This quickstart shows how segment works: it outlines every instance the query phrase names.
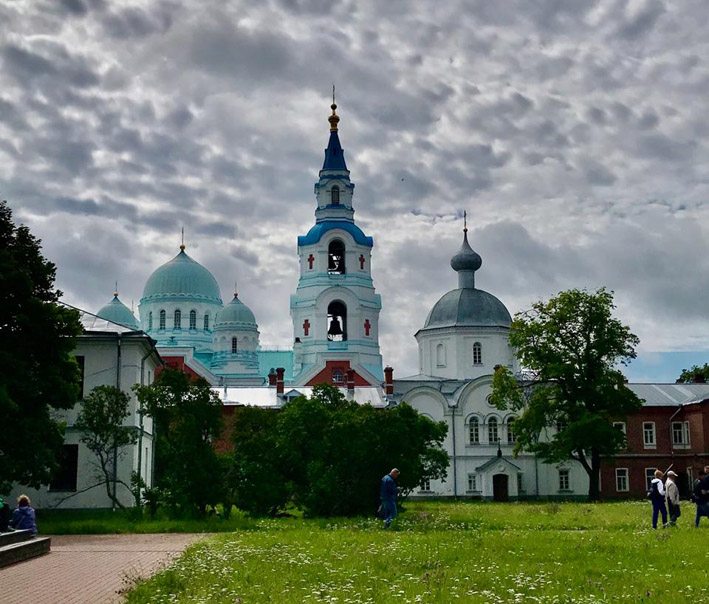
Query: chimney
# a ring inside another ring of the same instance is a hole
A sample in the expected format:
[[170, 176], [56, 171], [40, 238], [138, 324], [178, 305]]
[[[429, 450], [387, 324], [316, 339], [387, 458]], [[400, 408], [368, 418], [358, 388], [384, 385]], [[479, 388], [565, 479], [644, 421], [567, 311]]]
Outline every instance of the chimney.
[[277, 376], [276, 372], [274, 368], [271, 368], [269, 373], [268, 376], [268, 383], [269, 387], [275, 387], [276, 385]]
[[393, 379], [393, 368], [389, 366], [384, 368], [385, 380], [385, 394], [388, 396], [394, 394]]
[[694, 374], [693, 379], [693, 383], [701, 384], [706, 383], [706, 379], [704, 374], [700, 372], [698, 372]]
[[348, 396], [352, 397], [354, 395], [355, 383], [355, 370], [350, 367], [347, 371], [347, 384]]
[[285, 368], [276, 368], [276, 389], [277, 395], [282, 395], [284, 392], [284, 376]]

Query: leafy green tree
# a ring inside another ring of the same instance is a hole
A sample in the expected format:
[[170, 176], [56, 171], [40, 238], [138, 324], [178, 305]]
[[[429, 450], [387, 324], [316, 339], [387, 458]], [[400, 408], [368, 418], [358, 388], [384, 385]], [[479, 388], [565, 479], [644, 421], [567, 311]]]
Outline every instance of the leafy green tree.
[[688, 369], [683, 369], [678, 379], [679, 382], [684, 383], [693, 383], [699, 380], [709, 381], [709, 363], [705, 363], [703, 366], [694, 365]]
[[[578, 460], [589, 476], [589, 500], [598, 500], [601, 457], [617, 453], [626, 445], [625, 436], [612, 426], [612, 422], [640, 409], [642, 402], [625, 384], [624, 376], [616, 367], [636, 357], [635, 348], [640, 340], [613, 315], [613, 294], [602, 288], [594, 293], [576, 289], [562, 292], [547, 302], [536, 302], [529, 311], [518, 313], [512, 323], [509, 341], [515, 349], [524, 372], [522, 376], [514, 376], [507, 368], [498, 368], [494, 375], [491, 402], [499, 409], [512, 409], [521, 413], [515, 423], [516, 444], [515, 453], [523, 450], [534, 452], [547, 463], [557, 463], [571, 458]], [[548, 426], [559, 427], [549, 435]]]
[[165, 369], [158, 376], [152, 385], [135, 387], [139, 400], [147, 415], [151, 416], [155, 423], [155, 482], [162, 495], [162, 500], [175, 512], [204, 514], [208, 505], [216, 505], [223, 497], [223, 484], [222, 465], [211, 443], [221, 435], [222, 425], [222, 404], [217, 394], [212, 392], [207, 381], [201, 378], [194, 380], [180, 371]]
[[232, 426], [231, 437], [234, 451], [230, 454], [230, 462], [226, 475], [227, 494], [225, 508], [231, 503], [243, 510], [255, 515], [275, 515], [286, 507], [289, 496], [289, 489], [280, 464], [276, 430], [278, 415], [274, 410], [248, 406], [235, 408], [232, 418]]
[[445, 477], [449, 461], [448, 455], [441, 446], [447, 432], [445, 422], [435, 423], [404, 403], [392, 409], [381, 410], [347, 400], [338, 389], [328, 385], [315, 386], [311, 399], [301, 397], [286, 404], [278, 416], [277, 427], [277, 445], [280, 467], [290, 485], [293, 501], [311, 514], [327, 516], [371, 513], [378, 504], [380, 478], [394, 466], [402, 468], [401, 487], [405, 494], [426, 480]]
[[98, 473], [99, 483], [105, 487], [107, 495], [116, 507], [124, 507], [117, 496], [116, 489], [118, 483], [130, 491], [132, 486], [117, 477], [117, 462], [126, 455], [126, 447], [137, 442], [137, 433], [133, 427], [123, 425], [124, 419], [130, 415], [129, 405], [130, 399], [128, 394], [113, 386], [96, 386], [83, 400], [74, 426], [81, 434], [80, 439], [95, 456]]
[[54, 409], [70, 409], [77, 401], [80, 376], [78, 366], [69, 353], [75, 348], [75, 338], [82, 330], [77, 312], [58, 304], [61, 292], [54, 288], [56, 267], [42, 256], [40, 243], [24, 225], [15, 226], [10, 208], [4, 200], [0, 205], [0, 419], [0, 492], [7, 492], [13, 482], [35, 487], [49, 482], [63, 443], [63, 425], [51, 416]]

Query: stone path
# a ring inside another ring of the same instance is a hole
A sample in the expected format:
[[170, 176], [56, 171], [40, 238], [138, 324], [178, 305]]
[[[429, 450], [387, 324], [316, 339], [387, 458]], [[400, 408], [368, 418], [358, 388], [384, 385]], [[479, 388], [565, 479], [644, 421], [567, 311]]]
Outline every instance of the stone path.
[[123, 600], [122, 593], [132, 586], [136, 578], [146, 578], [166, 565], [192, 543], [208, 535], [202, 534], [151, 534], [147, 535], [103, 535], [53, 536], [51, 554], [10, 566], [0, 570], [0, 603], [5, 604], [114, 604]]

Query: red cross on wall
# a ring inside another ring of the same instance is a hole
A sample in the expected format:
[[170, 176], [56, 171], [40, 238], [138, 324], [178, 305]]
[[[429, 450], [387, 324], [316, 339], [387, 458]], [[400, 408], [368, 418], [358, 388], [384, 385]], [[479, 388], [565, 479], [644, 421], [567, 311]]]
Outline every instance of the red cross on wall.
[[371, 335], [370, 334], [371, 325], [368, 319], [366, 319], [364, 325], [365, 331], [365, 335], [367, 336]]
[[313, 267], [313, 263], [315, 259], [313, 255], [311, 254], [310, 254], [307, 260], [309, 264], [309, 269], [312, 269]]
[[310, 324], [308, 319], [306, 319], [303, 324], [304, 335], [308, 337], [309, 333]]
[[361, 254], [359, 258], [360, 264], [360, 268], [363, 269], [364, 269], [365, 259], [366, 258], [362, 255]]

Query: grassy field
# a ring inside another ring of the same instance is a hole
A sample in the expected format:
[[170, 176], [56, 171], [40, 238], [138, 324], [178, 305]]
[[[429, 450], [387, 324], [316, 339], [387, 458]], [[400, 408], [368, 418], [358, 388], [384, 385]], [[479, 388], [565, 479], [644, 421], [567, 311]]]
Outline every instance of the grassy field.
[[705, 601], [709, 595], [709, 524], [693, 529], [693, 506], [686, 504], [678, 528], [653, 531], [650, 527], [650, 504], [643, 502], [592, 504], [411, 503], [397, 521], [394, 530], [385, 531], [375, 519], [306, 520], [293, 518], [244, 522], [247, 529], [211, 536], [191, 547], [172, 567], [136, 587], [129, 595], [128, 603], [312, 603], [362, 604], [381, 603], [521, 602], [525, 603], [656, 602], [668, 603]]

